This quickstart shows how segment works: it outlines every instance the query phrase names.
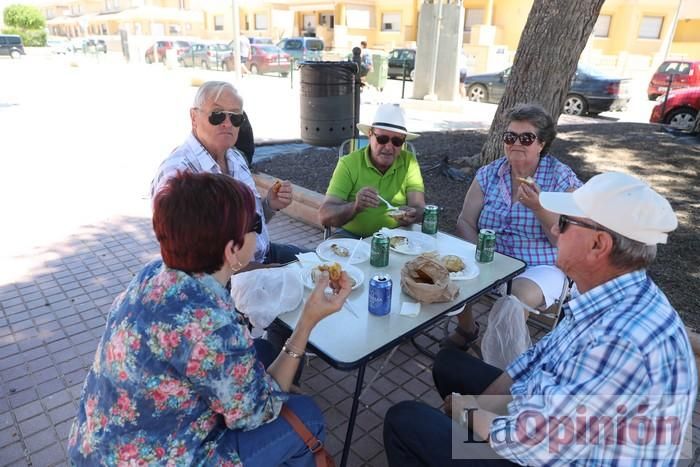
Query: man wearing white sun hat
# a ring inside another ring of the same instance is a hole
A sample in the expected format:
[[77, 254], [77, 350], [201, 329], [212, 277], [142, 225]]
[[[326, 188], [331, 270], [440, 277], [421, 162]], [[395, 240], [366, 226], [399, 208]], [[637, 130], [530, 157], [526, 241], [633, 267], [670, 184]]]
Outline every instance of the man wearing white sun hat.
[[[368, 146], [351, 153], [339, 160], [329, 184], [324, 201], [319, 210], [319, 217], [322, 224], [327, 226], [342, 227], [341, 235], [358, 237], [371, 235], [383, 227], [392, 228], [421, 221], [425, 204], [423, 179], [415, 155], [401, 148], [405, 143], [419, 136], [407, 131], [404, 111], [396, 104], [383, 104], [378, 107], [371, 124], [358, 124], [358, 129], [370, 138]], [[379, 195], [393, 205], [402, 207], [402, 216], [397, 219], [388, 216], [385, 204], [380, 201]]]
[[[668, 234], [677, 227], [677, 219], [668, 201], [639, 179], [620, 173], [599, 174], [571, 193], [542, 192], [539, 197], [542, 207], [561, 216], [551, 230], [558, 238], [557, 264], [576, 284], [579, 294], [564, 304], [562, 320], [557, 327], [502, 371], [464, 353], [462, 361], [442, 369], [436, 359], [433, 373], [439, 393], [447, 395], [445, 409], [461, 427], [431, 407], [410, 400], [389, 409], [384, 426], [384, 443], [390, 466], [427, 465], [481, 465], [474, 454], [475, 444], [455, 440], [483, 439], [479, 459], [490, 458], [493, 465], [619, 465], [675, 465], [682, 454], [683, 437], [688, 431], [697, 390], [697, 372], [689, 340], [678, 314], [645, 271], [655, 258], [657, 243], [666, 243]], [[506, 396], [498, 404], [485, 407], [496, 395]]]

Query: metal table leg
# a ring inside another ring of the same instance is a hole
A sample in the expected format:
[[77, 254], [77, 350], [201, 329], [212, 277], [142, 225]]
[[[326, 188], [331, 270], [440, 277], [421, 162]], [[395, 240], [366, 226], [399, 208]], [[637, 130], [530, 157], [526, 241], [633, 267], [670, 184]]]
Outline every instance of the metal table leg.
[[355, 391], [354, 390], [353, 401], [344, 444], [343, 449], [340, 467], [346, 467], [349, 454], [354, 426], [356, 419], [359, 403], [359, 397], [361, 392], [366, 366], [366, 362], [359, 367], [358, 372]]

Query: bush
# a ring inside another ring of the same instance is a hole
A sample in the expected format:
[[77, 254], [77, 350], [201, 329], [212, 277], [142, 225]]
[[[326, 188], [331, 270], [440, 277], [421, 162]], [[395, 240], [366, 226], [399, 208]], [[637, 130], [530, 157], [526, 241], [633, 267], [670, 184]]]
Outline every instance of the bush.
[[6, 28], [2, 30], [3, 34], [19, 35], [22, 39], [24, 45], [30, 47], [41, 47], [46, 46], [47, 38], [47, 34], [45, 30], [26, 30], [18, 28]]

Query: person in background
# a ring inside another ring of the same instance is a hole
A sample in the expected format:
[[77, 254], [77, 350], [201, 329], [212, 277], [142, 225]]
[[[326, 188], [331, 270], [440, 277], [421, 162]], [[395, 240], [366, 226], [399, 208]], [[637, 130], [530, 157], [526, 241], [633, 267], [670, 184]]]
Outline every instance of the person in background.
[[[358, 124], [358, 129], [369, 137], [369, 145], [340, 158], [329, 183], [325, 198], [319, 209], [319, 217], [322, 225], [340, 228], [336, 235], [356, 238], [369, 236], [383, 227], [394, 228], [398, 226], [407, 226], [421, 221], [425, 204], [423, 179], [415, 155], [401, 148], [406, 141], [414, 139], [419, 135], [407, 131], [405, 114], [397, 104], [383, 104], [378, 107], [372, 125]], [[398, 219], [390, 217], [386, 205], [380, 200], [379, 195], [395, 206], [405, 207]]]
[[244, 184], [224, 174], [179, 172], [164, 183], [153, 199], [153, 227], [163, 257], [147, 264], [138, 272], [125, 291], [115, 299], [82, 392], [78, 412], [69, 434], [68, 453], [73, 465], [235, 465], [258, 466], [284, 465], [315, 466], [314, 455], [286, 421], [279, 418], [283, 404], [293, 411], [319, 440], [325, 437], [322, 413], [311, 397], [289, 394], [292, 379], [303, 357], [309, 336], [318, 321], [340, 309], [352, 288], [346, 273], [342, 273], [336, 293], [326, 295], [329, 278], [325, 272], [306, 302], [297, 326], [278, 355], [266, 341], [252, 338], [240, 315], [236, 312], [228, 289], [231, 274], [244, 268], [256, 252], [256, 237], [262, 227], [254, 193]]
[[258, 192], [252, 174], [244, 156], [234, 146], [238, 139], [240, 129], [245, 119], [243, 111], [243, 100], [231, 83], [218, 81], [210, 81], [203, 84], [196, 93], [193, 105], [190, 111], [192, 130], [183, 144], [177, 148], [161, 163], [151, 184], [151, 195], [152, 199], [168, 179], [180, 171], [224, 173], [246, 184], [256, 196], [256, 210], [264, 222], [261, 231], [256, 237], [256, 250], [251, 267], [261, 264], [284, 264], [295, 260], [295, 254], [308, 250], [293, 245], [270, 242], [268, 230], [266, 225], [276, 212], [289, 206], [292, 201], [292, 184], [287, 181], [281, 181], [277, 188], [270, 189], [264, 198]]
[[361, 41], [361, 53], [362, 63], [366, 71], [365, 75], [373, 70], [373, 61], [371, 51], [367, 49], [367, 41]]
[[684, 447], [683, 436], [689, 436], [698, 382], [694, 355], [682, 320], [646, 272], [655, 258], [658, 244], [667, 242], [668, 233], [677, 228], [677, 219], [668, 201], [645, 183], [627, 174], [606, 173], [595, 176], [574, 192], [541, 192], [538, 203], [558, 217], [550, 230], [558, 239], [557, 266], [575, 282], [579, 294], [563, 305], [563, 319], [556, 327], [503, 371], [456, 349], [443, 349], [437, 355], [432, 372], [437, 389], [443, 399], [446, 416], [437, 409], [418, 402], [404, 401], [388, 410], [384, 426], [384, 445], [390, 466], [575, 465], [615, 466], [620, 465], [676, 465]]
[[[566, 278], [563, 272], [555, 266], [557, 252], [556, 237], [551, 231], [559, 216], [544, 209], [539, 200], [540, 191], [572, 191], [582, 184], [571, 168], [547, 153], [556, 135], [555, 125], [552, 118], [539, 104], [520, 104], [508, 110], [506, 116], [507, 128], [502, 137], [505, 156], [479, 169], [465, 197], [462, 210], [457, 221], [457, 235], [476, 245], [480, 229], [492, 229], [496, 235], [496, 251], [526, 261], [528, 268], [512, 282], [512, 294], [530, 308], [549, 307], [560, 295]], [[479, 326], [473, 319], [471, 307], [467, 306], [458, 316], [458, 324], [454, 333], [442, 341], [442, 345], [466, 351], [479, 337]]]

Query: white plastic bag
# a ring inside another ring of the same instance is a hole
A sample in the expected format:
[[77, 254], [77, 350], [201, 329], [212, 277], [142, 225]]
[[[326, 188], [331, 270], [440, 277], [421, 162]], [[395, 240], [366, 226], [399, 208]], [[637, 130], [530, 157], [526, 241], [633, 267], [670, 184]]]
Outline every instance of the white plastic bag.
[[487, 328], [482, 338], [481, 349], [484, 361], [501, 369], [505, 369], [517, 357], [531, 346], [531, 340], [525, 318], [523, 305], [515, 296], [507, 295], [496, 300], [489, 313]]
[[248, 317], [252, 324], [257, 327], [265, 328], [280, 314], [297, 309], [302, 300], [304, 288], [300, 276], [299, 267], [286, 267], [284, 268], [275, 268], [259, 269], [234, 275], [231, 281], [231, 293], [237, 309]]

